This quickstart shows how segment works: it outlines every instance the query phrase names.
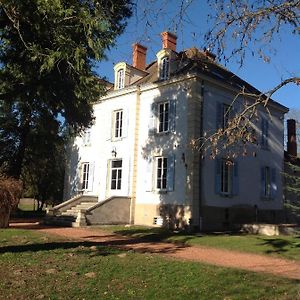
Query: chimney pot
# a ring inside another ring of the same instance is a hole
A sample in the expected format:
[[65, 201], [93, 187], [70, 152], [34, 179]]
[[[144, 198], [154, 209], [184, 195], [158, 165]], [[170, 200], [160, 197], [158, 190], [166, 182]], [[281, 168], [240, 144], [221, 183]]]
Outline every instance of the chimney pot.
[[163, 49], [170, 49], [176, 52], [176, 50], [177, 36], [174, 34], [166, 31], [161, 33], [162, 39], [162, 43]]
[[133, 47], [133, 67], [134, 67], [141, 70], [145, 70], [146, 66], [146, 56], [147, 48], [137, 43], [136, 43], [132, 45]]
[[287, 146], [287, 151], [289, 155], [297, 157], [297, 150], [296, 131], [296, 121], [293, 119], [288, 119], [287, 122], [287, 133], [288, 137]]

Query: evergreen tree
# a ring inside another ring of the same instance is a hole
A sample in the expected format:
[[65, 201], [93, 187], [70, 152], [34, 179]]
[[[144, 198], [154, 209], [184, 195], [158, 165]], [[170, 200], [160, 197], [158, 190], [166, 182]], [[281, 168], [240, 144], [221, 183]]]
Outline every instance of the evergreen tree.
[[[12, 0], [2, 0], [0, 6], [0, 168], [7, 174], [16, 178], [20, 177], [24, 162], [24, 157], [31, 145], [29, 139], [32, 130], [39, 130], [39, 119], [46, 115], [50, 122], [55, 122], [61, 117], [73, 132], [78, 133], [93, 122], [92, 105], [104, 92], [103, 86], [93, 71], [95, 61], [105, 58], [104, 51], [114, 43], [116, 37], [123, 31], [126, 19], [131, 15], [131, 5], [130, 0], [25, 0], [20, 1]], [[37, 140], [37, 145], [47, 140], [47, 136], [42, 140]]]

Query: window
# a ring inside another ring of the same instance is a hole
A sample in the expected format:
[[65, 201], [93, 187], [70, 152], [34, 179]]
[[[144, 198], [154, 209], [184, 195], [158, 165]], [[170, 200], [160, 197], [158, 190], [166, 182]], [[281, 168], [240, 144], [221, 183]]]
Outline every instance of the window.
[[117, 89], [121, 89], [124, 88], [125, 84], [125, 74], [124, 69], [120, 69], [117, 73]]
[[165, 80], [167, 80], [169, 77], [169, 57], [165, 57], [161, 59], [160, 66], [160, 79]]
[[264, 199], [273, 199], [275, 198], [277, 193], [276, 174], [276, 169], [268, 166], [263, 166], [261, 169], [261, 197]]
[[230, 120], [230, 105], [226, 104], [223, 104], [223, 109], [222, 124], [222, 128], [225, 129], [227, 128], [229, 120]]
[[261, 142], [261, 146], [264, 148], [268, 148], [268, 142], [269, 128], [269, 124], [268, 120], [263, 118], [262, 121], [262, 129]]
[[89, 185], [89, 180], [90, 164], [87, 162], [82, 164], [82, 190], [87, 190]]
[[215, 190], [216, 194], [220, 194], [221, 196], [230, 197], [238, 194], [239, 187], [238, 168], [238, 163], [237, 161], [233, 162], [233, 161], [226, 158], [222, 158], [224, 159], [216, 159], [215, 188]]
[[232, 192], [232, 178], [233, 166], [233, 162], [229, 160], [223, 159], [221, 165], [221, 193], [224, 194], [231, 194]]
[[158, 129], [157, 127], [158, 132], [167, 132], [169, 129], [169, 102], [158, 103]]
[[112, 160], [111, 163], [111, 189], [114, 190], [119, 190], [121, 189], [122, 171], [122, 160]]
[[264, 167], [263, 170], [264, 174], [263, 175], [264, 180], [263, 181], [263, 196], [267, 198], [269, 198], [271, 195], [271, 179], [270, 168], [268, 167]]
[[113, 137], [116, 138], [121, 138], [122, 136], [123, 118], [123, 110], [119, 110], [114, 112], [114, 121], [113, 132], [114, 130]]
[[157, 164], [156, 183], [156, 188], [160, 190], [166, 190], [167, 188], [167, 176], [168, 166], [168, 162], [167, 158], [163, 157], [158, 157], [157, 160]]

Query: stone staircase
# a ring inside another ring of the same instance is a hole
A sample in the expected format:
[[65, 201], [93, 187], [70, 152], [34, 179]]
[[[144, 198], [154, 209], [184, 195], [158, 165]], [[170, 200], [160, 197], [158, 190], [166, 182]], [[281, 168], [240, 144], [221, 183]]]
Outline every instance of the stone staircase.
[[86, 221], [85, 212], [90, 209], [98, 203], [98, 198], [93, 196], [78, 195], [54, 207], [47, 210], [46, 216], [43, 222], [48, 225], [53, 225], [71, 227], [79, 227], [87, 225]]

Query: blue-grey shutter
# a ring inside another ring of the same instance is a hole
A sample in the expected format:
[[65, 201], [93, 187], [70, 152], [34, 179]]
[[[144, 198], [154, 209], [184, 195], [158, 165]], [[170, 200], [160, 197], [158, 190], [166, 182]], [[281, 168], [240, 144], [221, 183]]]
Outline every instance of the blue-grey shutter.
[[216, 103], [216, 130], [217, 130], [223, 127], [223, 103], [217, 102]]
[[221, 192], [221, 176], [222, 160], [220, 159], [216, 159], [215, 162], [215, 193], [220, 194]]
[[238, 162], [234, 162], [232, 176], [232, 193], [233, 195], [237, 195], [239, 192], [239, 185], [238, 168]]
[[154, 170], [153, 166], [153, 162], [152, 158], [151, 160], [149, 159], [146, 163], [146, 174], [144, 174], [144, 182], [146, 189], [147, 192], [151, 192], [153, 189], [153, 181], [154, 177], [153, 170]]
[[261, 197], [265, 197], [266, 193], [265, 189], [266, 185], [265, 171], [265, 167], [261, 167]]
[[94, 162], [90, 162], [89, 165], [88, 185], [88, 189], [86, 190], [91, 191], [93, 190], [94, 174], [94, 168], [95, 164]]
[[265, 144], [265, 120], [266, 119], [262, 118], [261, 123], [261, 145], [264, 146]]
[[277, 169], [273, 168], [271, 170], [271, 198], [274, 199], [276, 198], [277, 190], [276, 172], [276, 170]]
[[169, 102], [170, 106], [169, 115], [169, 128], [170, 132], [175, 132], [176, 118], [176, 100], [174, 99]]
[[175, 165], [175, 158], [173, 154], [169, 154], [167, 158], [167, 191], [173, 191], [174, 189]]
[[148, 132], [149, 136], [154, 135], [156, 132], [156, 127], [157, 111], [158, 107], [157, 103], [152, 103], [150, 106], [150, 115], [148, 128]]

